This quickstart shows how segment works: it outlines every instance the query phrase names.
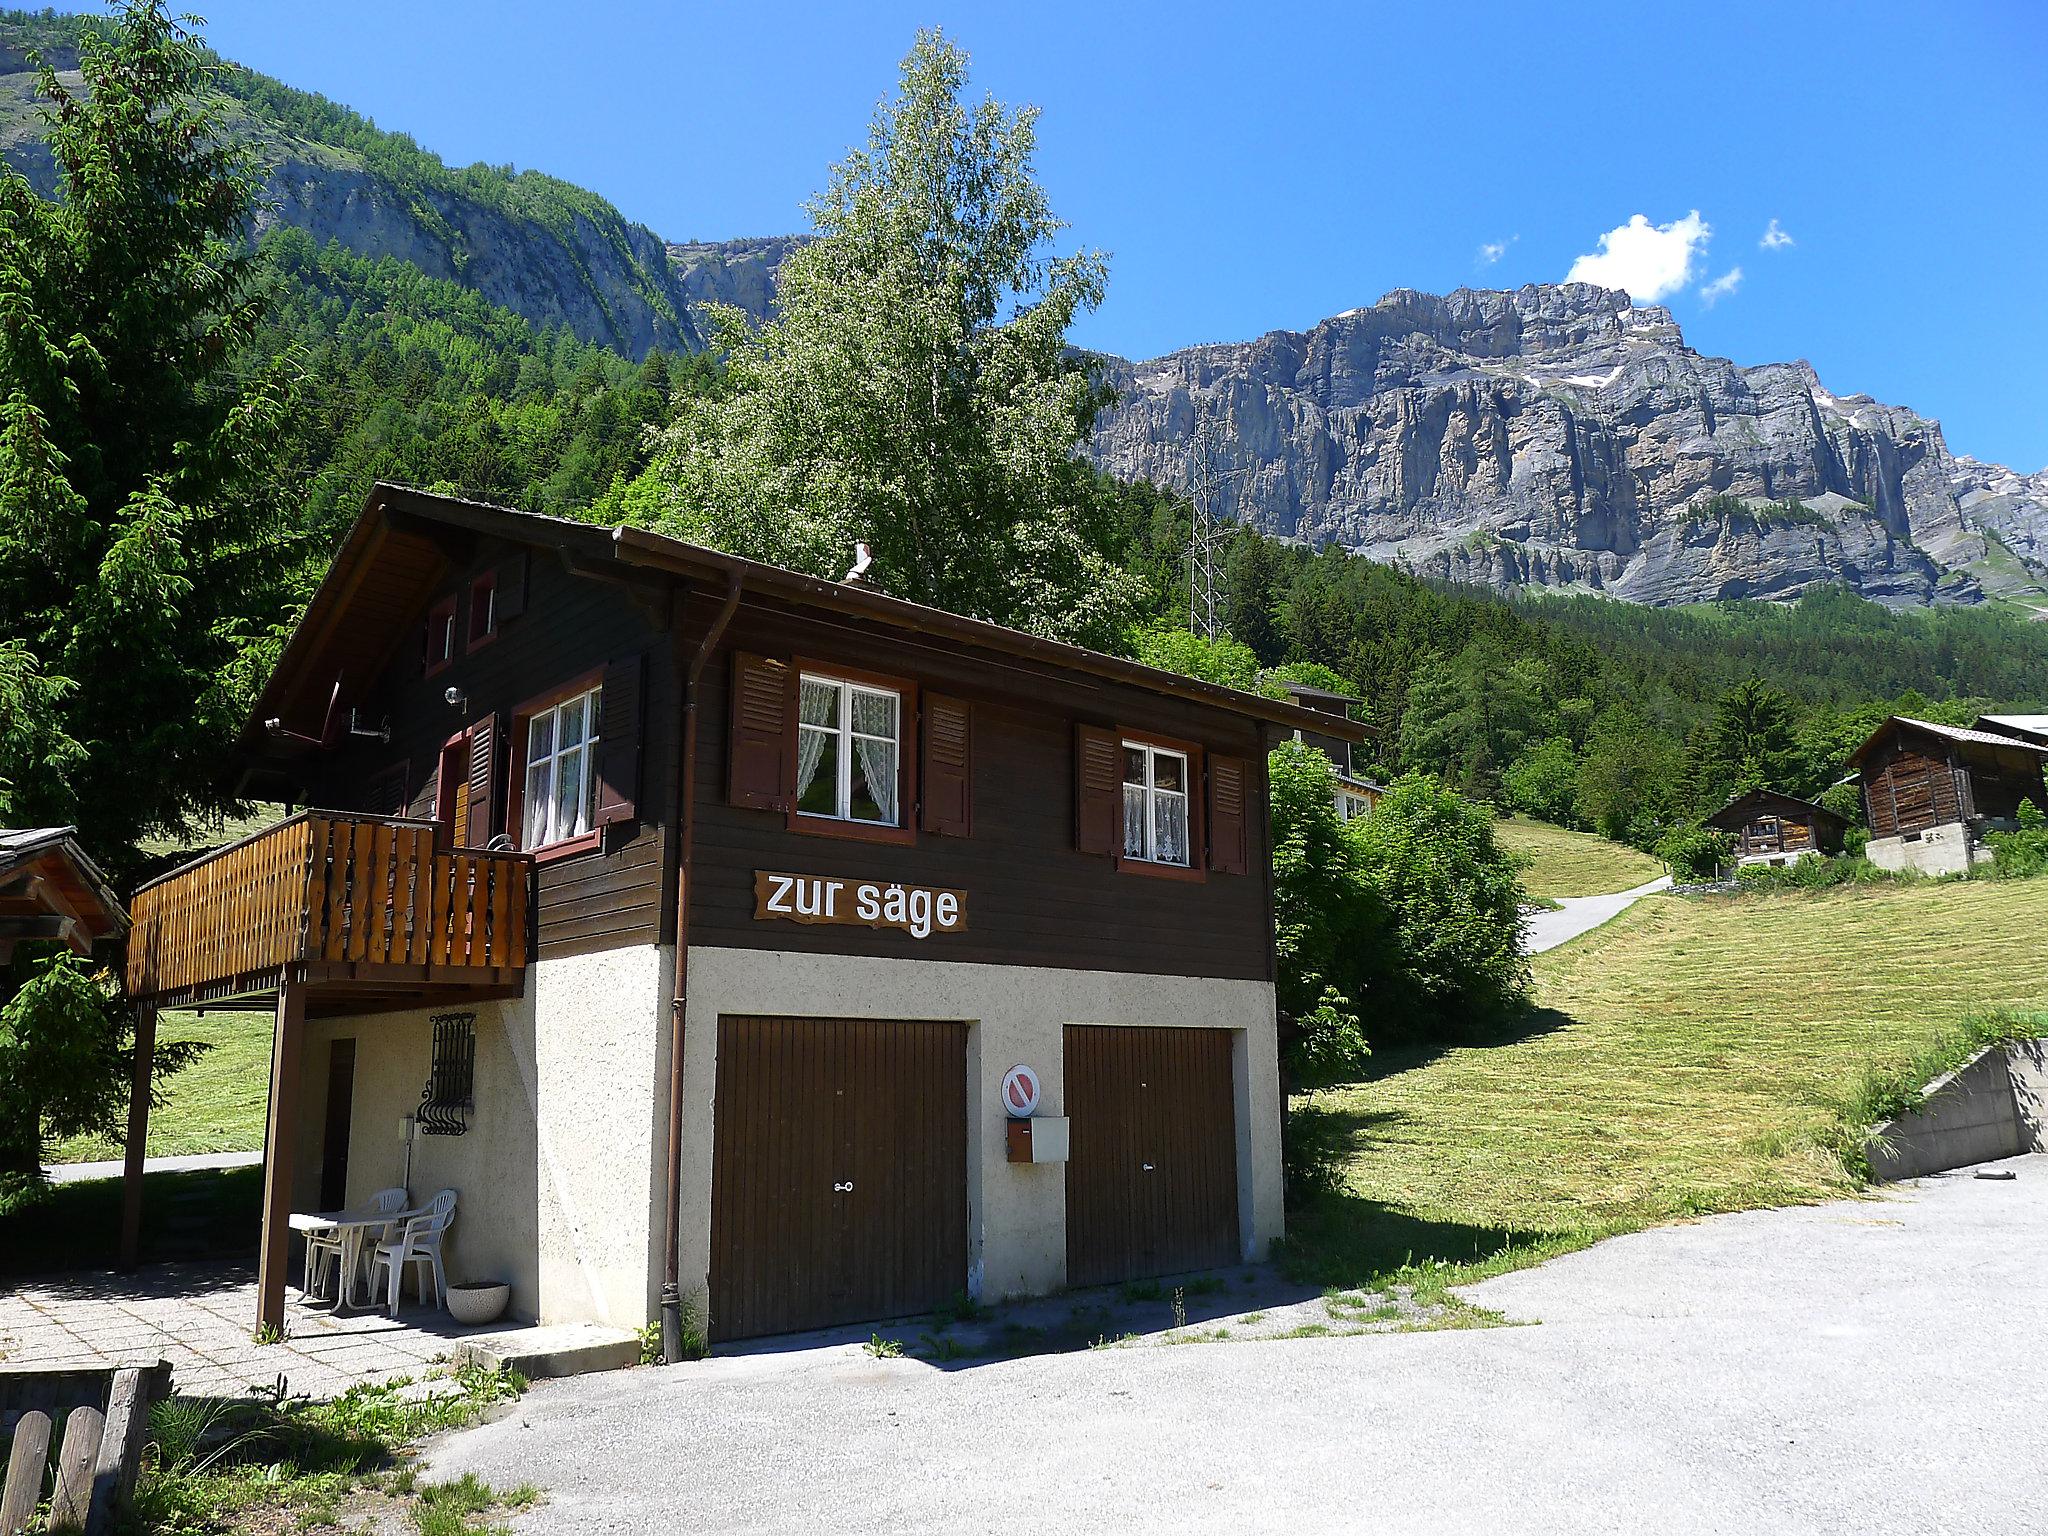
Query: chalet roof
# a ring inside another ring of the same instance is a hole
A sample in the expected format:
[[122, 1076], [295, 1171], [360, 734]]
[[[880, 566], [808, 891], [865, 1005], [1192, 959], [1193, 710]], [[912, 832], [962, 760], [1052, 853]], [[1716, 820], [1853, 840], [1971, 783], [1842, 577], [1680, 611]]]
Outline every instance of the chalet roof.
[[2048, 744], [2048, 714], [2010, 714], [1990, 715], [1979, 716], [1974, 723], [1975, 729], [2034, 739]]
[[[701, 579], [836, 613], [1038, 662], [1050, 669], [1080, 672], [1226, 710], [1285, 727], [1362, 741], [1365, 728], [1340, 716], [1214, 684], [887, 595], [869, 587], [824, 580], [632, 527], [580, 522], [379, 482], [340, 548], [243, 728], [244, 747], [264, 745], [263, 721], [304, 709], [308, 694], [322, 708], [339, 675], [367, 681], [414, 631], [411, 620], [448, 575], [450, 534], [459, 531], [544, 547], [584, 569], [628, 568]], [[357, 604], [373, 623], [344, 625], [341, 620]], [[333, 695], [341, 706], [351, 702], [343, 689]]]
[[1846, 829], [1847, 819], [1817, 804], [1767, 789], [1757, 789], [1735, 796], [1721, 809], [1705, 819], [1705, 824], [1726, 831], [1738, 831], [1760, 812], [1830, 823]]
[[110, 884], [77, 842], [75, 826], [30, 829], [0, 829], [0, 959], [4, 959], [17, 941], [27, 938], [62, 938], [82, 953], [90, 952], [93, 941], [125, 930], [129, 924], [125, 908]]
[[2012, 735], [1978, 729], [1952, 726], [1901, 716], [1892, 716], [1880, 725], [1848, 759], [1852, 766], [1859, 763], [1888, 732], [1895, 728], [1904, 728], [1962, 745], [1981, 746], [2010, 751], [2015, 750], [2048, 756], [2048, 743], [2031, 742]]

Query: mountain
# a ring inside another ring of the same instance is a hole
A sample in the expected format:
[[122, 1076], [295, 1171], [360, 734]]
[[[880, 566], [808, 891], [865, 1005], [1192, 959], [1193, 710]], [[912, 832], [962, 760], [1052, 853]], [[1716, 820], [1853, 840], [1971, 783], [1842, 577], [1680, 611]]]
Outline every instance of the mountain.
[[1863, 395], [1833, 395], [1804, 361], [1747, 368], [1691, 350], [1668, 309], [1635, 305], [1620, 291], [1570, 283], [1436, 296], [1404, 289], [1301, 332], [1277, 331], [1248, 342], [1193, 347], [1141, 363], [1106, 360], [1119, 403], [1098, 420], [1092, 451], [1113, 474], [1186, 488], [1189, 442], [1198, 414], [1216, 423], [1228, 510], [1276, 535], [1339, 544], [1432, 576], [1508, 588], [1578, 589], [1658, 605], [1740, 597], [1789, 598], [1819, 584], [1844, 583], [1885, 604], [1976, 603], [1997, 596], [2039, 609], [2048, 562], [2048, 473], [2031, 477], [1949, 453], [1939, 423]]

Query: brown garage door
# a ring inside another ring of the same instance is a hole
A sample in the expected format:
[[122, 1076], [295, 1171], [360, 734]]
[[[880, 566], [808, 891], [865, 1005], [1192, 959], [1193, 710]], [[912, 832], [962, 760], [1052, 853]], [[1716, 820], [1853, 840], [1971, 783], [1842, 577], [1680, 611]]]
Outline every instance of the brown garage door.
[[1099, 1284], [1233, 1263], [1240, 1257], [1231, 1032], [1219, 1029], [1068, 1026], [1065, 1032], [1065, 1099], [1071, 1135], [1067, 1180], [1068, 1282], [1073, 1285]]
[[729, 1339], [907, 1315], [944, 1303], [966, 1287], [967, 1256], [965, 1024], [940, 1022], [720, 1017], [716, 1078], [710, 1285], [711, 1337]]

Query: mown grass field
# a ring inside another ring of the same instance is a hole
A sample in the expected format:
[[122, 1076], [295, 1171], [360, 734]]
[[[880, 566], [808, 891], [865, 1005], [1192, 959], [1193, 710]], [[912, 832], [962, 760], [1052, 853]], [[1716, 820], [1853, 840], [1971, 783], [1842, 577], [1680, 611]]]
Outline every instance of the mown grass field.
[[1836, 888], [1825, 892], [1704, 899], [1650, 897], [1604, 928], [1535, 960], [1539, 1009], [1516, 1038], [1383, 1061], [1376, 1080], [1315, 1095], [1318, 1132], [1344, 1149], [1345, 1187], [1295, 1219], [1295, 1263], [1331, 1283], [1354, 1284], [1414, 1259], [1500, 1269], [1608, 1234], [1697, 1214], [1819, 1199], [1851, 1192], [1856, 1183], [1828, 1147], [1845, 1103], [1871, 1068], [1903, 1067], [1970, 1014], [1999, 1009], [2048, 1010], [2048, 967], [2040, 963], [2040, 935], [2048, 929], [2048, 881]]
[[[211, 1046], [196, 1061], [164, 1082], [168, 1102], [152, 1112], [146, 1156], [168, 1156], [261, 1149], [268, 1096], [271, 1019], [267, 1013], [214, 1012], [202, 1018], [188, 1013], [166, 1013], [159, 1021], [159, 1041], [199, 1040]], [[46, 1160], [56, 1163], [114, 1160], [124, 1155], [119, 1142], [105, 1138], [76, 1137], [46, 1147]]]
[[1496, 836], [1503, 846], [1531, 857], [1533, 862], [1522, 878], [1528, 895], [1545, 900], [1612, 893], [1632, 889], [1664, 874], [1663, 864], [1638, 850], [1586, 833], [1577, 832], [1519, 815], [1496, 822]]

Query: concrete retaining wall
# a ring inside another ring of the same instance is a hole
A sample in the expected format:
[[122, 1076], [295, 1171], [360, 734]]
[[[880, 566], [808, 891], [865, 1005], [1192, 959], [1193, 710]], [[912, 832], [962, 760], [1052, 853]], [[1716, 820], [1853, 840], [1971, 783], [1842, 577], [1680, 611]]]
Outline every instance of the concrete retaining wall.
[[2028, 1041], [1986, 1049], [1961, 1068], [1929, 1085], [1922, 1109], [1876, 1128], [1868, 1149], [1873, 1176], [1882, 1181], [1894, 1181], [2048, 1149], [2043, 1120], [2048, 1120], [2048, 1042]]

